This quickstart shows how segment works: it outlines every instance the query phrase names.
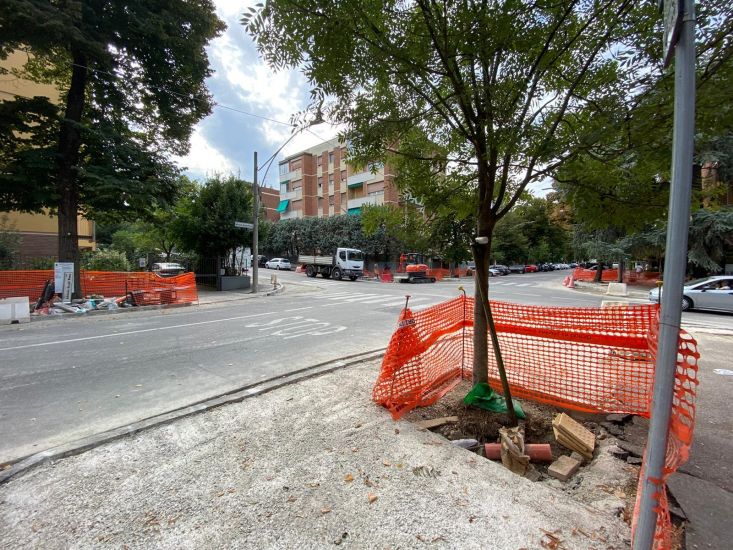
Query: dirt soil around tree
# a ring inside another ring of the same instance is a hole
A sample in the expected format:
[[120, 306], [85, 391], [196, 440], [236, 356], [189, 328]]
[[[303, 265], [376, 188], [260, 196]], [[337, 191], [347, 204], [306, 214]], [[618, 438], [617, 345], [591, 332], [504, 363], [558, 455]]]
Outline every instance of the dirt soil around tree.
[[[583, 414], [525, 400], [519, 400], [527, 418], [519, 421], [525, 432], [525, 443], [546, 443], [550, 445], [554, 461], [561, 455], [571, 456], [572, 451], [559, 444], [555, 438], [551, 421], [563, 411], [596, 435], [596, 442], [592, 461], [583, 462], [578, 472], [564, 483], [547, 474], [550, 464], [532, 463], [537, 473], [526, 476], [538, 482], [546, 484], [596, 508], [622, 518], [630, 525], [634, 510], [640, 466], [648, 428], [648, 419], [629, 415]], [[472, 388], [471, 381], [463, 380], [450, 392], [433, 405], [412, 410], [404, 416], [405, 420], [416, 423], [427, 420], [454, 416], [458, 418], [457, 422], [449, 422], [429, 430], [444, 436], [447, 440], [476, 439], [480, 445], [474, 449], [479, 455], [484, 456], [484, 443], [499, 443], [499, 428], [508, 425], [508, 416], [504, 413], [494, 413], [463, 404], [463, 398]], [[680, 519], [674, 513], [678, 510], [673, 506], [672, 515], [679, 542], [682, 529]]]

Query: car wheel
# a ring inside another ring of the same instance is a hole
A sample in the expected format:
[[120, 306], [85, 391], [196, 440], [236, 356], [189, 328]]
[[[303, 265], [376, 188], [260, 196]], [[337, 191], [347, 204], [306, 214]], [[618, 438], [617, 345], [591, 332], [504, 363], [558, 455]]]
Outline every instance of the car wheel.
[[684, 295], [682, 299], [682, 303], [681, 307], [682, 311], [686, 311], [692, 309], [693, 307], [693, 303], [691, 299], [685, 296]]
[[307, 276], [312, 278], [316, 277], [317, 274], [315, 270], [312, 266], [311, 267], [310, 265], [306, 267], [306, 274]]
[[337, 280], [341, 280], [342, 278], [342, 273], [340, 269], [341, 268], [334, 268], [332, 272], [332, 277]]

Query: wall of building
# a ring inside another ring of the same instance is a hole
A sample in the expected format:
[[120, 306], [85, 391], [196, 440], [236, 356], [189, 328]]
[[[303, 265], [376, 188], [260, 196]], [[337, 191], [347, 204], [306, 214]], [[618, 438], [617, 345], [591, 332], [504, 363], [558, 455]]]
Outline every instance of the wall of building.
[[325, 217], [357, 212], [366, 204], [399, 204], [399, 194], [394, 185], [394, 178], [388, 167], [378, 165], [374, 174], [370, 168], [360, 169], [350, 165], [345, 161], [347, 150], [334, 138], [293, 155], [280, 162], [281, 199], [290, 200], [287, 211], [281, 215], [281, 219], [301, 217]]
[[[49, 214], [31, 214], [15, 212], [3, 212], [10, 226], [20, 232], [22, 238], [20, 252], [21, 256], [57, 256], [58, 250], [58, 236], [57, 219]], [[12, 101], [16, 96], [23, 97], [32, 97], [37, 96], [46, 97], [55, 103], [59, 103], [61, 98], [59, 91], [55, 86], [48, 84], [40, 84], [17, 76], [13, 74], [1, 74], [0, 79], [0, 101]], [[94, 222], [78, 216], [79, 245], [82, 250], [95, 249], [94, 232]], [[11, 71], [21, 69], [28, 60], [28, 54], [21, 51], [15, 51], [10, 53], [6, 59], [0, 61], [0, 67]]]

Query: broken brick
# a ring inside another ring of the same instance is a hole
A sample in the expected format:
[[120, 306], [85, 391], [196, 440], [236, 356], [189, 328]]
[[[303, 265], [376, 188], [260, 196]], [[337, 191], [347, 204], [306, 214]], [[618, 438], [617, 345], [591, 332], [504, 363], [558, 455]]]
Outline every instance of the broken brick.
[[580, 462], [568, 456], [562, 455], [556, 461], [552, 463], [548, 469], [548, 474], [553, 477], [561, 481], [566, 481], [576, 473], [580, 467]]

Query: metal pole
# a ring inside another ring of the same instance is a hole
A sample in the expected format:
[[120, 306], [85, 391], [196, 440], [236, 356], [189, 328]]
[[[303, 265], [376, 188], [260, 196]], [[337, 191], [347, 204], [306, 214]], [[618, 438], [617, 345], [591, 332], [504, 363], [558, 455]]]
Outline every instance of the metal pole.
[[672, 185], [670, 192], [665, 264], [663, 281], [664, 289], [661, 299], [660, 325], [650, 426], [645, 458], [646, 462], [638, 517], [633, 546], [634, 550], [647, 550], [652, 547], [657, 521], [657, 514], [654, 509], [658, 503], [653, 497], [660, 487], [651, 480], [661, 480], [666, 454], [668, 430], [674, 388], [681, 313], [682, 292], [687, 263], [687, 249], [691, 194], [695, 100], [695, 48], [694, 33], [695, 21], [694, 0], [683, 0], [683, 22], [675, 53], [675, 83]]
[[258, 289], [258, 229], [259, 207], [258, 173], [258, 162], [257, 153], [255, 150], [254, 155], [253, 191], [253, 228], [252, 233], [253, 237], [252, 254], [252, 293], [257, 293]]

